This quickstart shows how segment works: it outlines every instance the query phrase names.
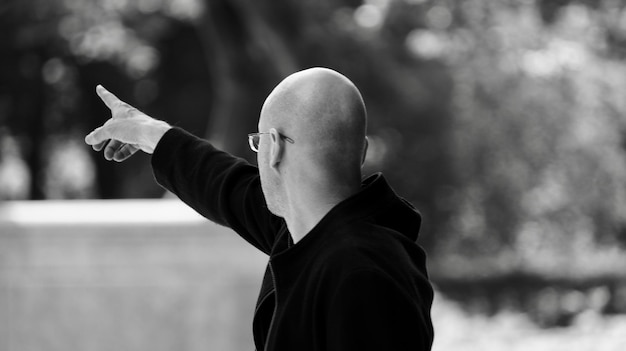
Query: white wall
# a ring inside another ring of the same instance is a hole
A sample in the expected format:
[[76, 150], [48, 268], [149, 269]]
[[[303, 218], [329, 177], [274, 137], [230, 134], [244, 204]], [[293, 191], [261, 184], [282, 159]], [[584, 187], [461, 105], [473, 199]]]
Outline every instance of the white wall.
[[204, 220], [177, 200], [118, 200], [112, 201], [8, 202], [0, 204], [0, 351], [57, 350], [95, 351], [100, 350], [213, 350], [225, 351], [253, 350], [251, 327], [254, 305], [267, 258], [229, 230]]

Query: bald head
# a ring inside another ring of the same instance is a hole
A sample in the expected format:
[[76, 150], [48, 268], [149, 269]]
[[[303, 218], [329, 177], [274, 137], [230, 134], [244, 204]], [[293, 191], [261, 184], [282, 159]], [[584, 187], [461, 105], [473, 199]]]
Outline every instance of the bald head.
[[281, 82], [271, 93], [263, 106], [259, 123], [259, 130], [264, 131], [271, 127], [295, 140], [293, 152], [299, 154], [294, 159], [304, 163], [301, 168], [310, 165], [330, 175], [344, 176], [344, 173], [358, 173], [360, 179], [360, 168], [365, 146], [366, 112], [362, 97], [355, 85], [344, 76], [332, 70], [323, 68], [311, 68], [291, 75]]

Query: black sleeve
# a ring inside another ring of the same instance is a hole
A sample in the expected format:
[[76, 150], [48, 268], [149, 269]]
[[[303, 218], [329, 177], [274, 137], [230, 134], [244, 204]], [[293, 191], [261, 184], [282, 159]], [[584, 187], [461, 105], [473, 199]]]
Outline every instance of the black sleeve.
[[244, 160], [217, 149], [208, 142], [193, 135], [179, 128], [171, 128], [160, 140], [152, 156], [151, 163], [156, 181], [162, 186], [175, 194], [184, 202], [205, 217], [219, 224], [230, 227], [245, 239], [263, 252], [269, 254], [277, 234], [284, 223], [282, 219], [274, 215], [268, 210], [261, 188], [258, 169]]
[[411, 298], [390, 278], [379, 272], [368, 270], [357, 270], [344, 279], [335, 292], [327, 316], [327, 351], [344, 351], [348, 350], [371, 351], [387, 350], [402, 351], [427, 351], [431, 349], [433, 337], [429, 307], [420, 305], [419, 299]]

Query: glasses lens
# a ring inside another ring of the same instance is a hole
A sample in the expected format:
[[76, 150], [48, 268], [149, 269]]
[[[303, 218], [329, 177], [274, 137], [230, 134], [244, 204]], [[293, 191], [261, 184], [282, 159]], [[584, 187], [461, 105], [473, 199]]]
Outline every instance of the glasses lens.
[[258, 152], [258, 148], [259, 144], [260, 136], [259, 134], [251, 134], [253, 135], [249, 135], [249, 145], [250, 147], [253, 151]]

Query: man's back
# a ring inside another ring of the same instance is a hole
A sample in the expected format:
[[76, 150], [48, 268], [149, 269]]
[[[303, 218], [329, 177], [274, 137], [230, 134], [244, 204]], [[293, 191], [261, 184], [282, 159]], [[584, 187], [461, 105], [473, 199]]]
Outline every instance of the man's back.
[[[276, 308], [268, 340], [270, 350], [425, 350], [431, 347], [433, 336], [430, 314], [432, 290], [427, 278], [424, 252], [415, 242], [420, 219], [418, 214], [393, 193], [381, 175], [376, 175], [362, 191], [333, 208], [307, 236], [294, 245], [278, 244], [270, 258], [270, 262], [276, 297]], [[401, 233], [399, 229], [413, 228], [415, 232]], [[395, 223], [392, 227], [382, 226]]]

